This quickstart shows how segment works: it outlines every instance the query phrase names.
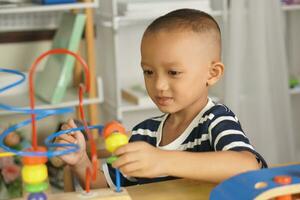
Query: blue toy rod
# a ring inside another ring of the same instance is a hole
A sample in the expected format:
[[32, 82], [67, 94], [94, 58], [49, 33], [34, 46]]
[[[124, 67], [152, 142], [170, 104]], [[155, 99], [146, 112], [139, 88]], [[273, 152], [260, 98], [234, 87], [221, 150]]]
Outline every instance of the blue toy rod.
[[121, 192], [121, 188], [120, 177], [120, 171], [117, 169], [115, 170], [116, 174], [116, 192]]

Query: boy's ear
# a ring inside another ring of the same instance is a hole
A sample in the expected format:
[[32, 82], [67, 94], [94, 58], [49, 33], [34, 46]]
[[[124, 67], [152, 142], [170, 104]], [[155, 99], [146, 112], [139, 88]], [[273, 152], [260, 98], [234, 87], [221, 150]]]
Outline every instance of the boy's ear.
[[211, 86], [215, 84], [220, 79], [224, 72], [224, 64], [220, 62], [213, 62], [211, 66], [209, 68], [209, 76], [207, 82], [207, 86]]

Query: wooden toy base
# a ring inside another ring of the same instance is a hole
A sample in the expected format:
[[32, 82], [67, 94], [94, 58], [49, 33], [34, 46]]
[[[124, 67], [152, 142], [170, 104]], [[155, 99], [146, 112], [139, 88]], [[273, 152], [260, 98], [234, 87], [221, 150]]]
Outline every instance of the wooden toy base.
[[[131, 200], [131, 198], [125, 188], [124, 189], [123, 187], [121, 192], [115, 192], [114, 190], [108, 189], [101, 189], [93, 190], [89, 193], [88, 194], [84, 192], [73, 192], [61, 193], [51, 194], [47, 194], [47, 200]], [[27, 195], [26, 197], [22, 198], [23, 199], [27, 199]]]

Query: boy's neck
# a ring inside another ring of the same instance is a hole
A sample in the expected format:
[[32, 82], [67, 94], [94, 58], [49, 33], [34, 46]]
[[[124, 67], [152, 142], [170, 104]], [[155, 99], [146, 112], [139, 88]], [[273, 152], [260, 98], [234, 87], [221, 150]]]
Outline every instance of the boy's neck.
[[164, 146], [170, 143], [176, 139], [183, 133], [193, 120], [206, 105], [207, 105], [208, 99], [204, 100], [206, 101], [201, 102], [197, 102], [198, 104], [194, 106], [190, 107], [190, 109], [188, 110], [183, 111], [175, 113], [169, 114], [168, 118], [165, 120], [162, 132], [162, 137], [160, 145]]
[[185, 124], [186, 123], [190, 124], [192, 120], [196, 117], [201, 110], [206, 106], [208, 102], [208, 98], [204, 99], [206, 100], [196, 102], [193, 106], [191, 106], [187, 109], [185, 109], [175, 113], [169, 114], [168, 119], [167, 117], [166, 122], [175, 125], [173, 126], [179, 125], [183, 123]]

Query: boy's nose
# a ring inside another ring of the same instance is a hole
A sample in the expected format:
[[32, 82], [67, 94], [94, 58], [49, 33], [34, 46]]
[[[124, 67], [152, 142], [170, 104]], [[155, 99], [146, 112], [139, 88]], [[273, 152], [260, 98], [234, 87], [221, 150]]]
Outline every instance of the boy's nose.
[[156, 80], [155, 85], [157, 90], [162, 91], [163, 89], [163, 91], [168, 89], [169, 85], [168, 87], [168, 81], [162, 77], [158, 77]]

